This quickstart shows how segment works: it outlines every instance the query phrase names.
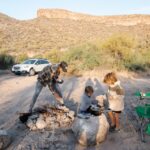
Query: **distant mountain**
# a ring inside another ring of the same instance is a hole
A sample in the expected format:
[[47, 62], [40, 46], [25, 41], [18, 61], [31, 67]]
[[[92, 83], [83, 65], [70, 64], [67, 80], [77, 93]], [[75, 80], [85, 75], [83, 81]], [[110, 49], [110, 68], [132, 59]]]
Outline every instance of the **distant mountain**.
[[37, 11], [37, 18], [30, 20], [26, 20], [22, 21], [12, 18], [0, 13], [0, 51], [5, 50], [11, 53], [29, 52], [31, 51], [37, 53], [42, 53], [48, 50], [55, 49], [66, 49], [70, 47], [74, 46], [78, 44], [97, 39], [103, 39], [108, 37], [116, 33], [128, 33], [134, 36], [141, 41], [147, 39], [150, 35], [150, 15], [136, 15], [114, 16], [94, 16], [71, 12], [66, 10], [52, 9], [41, 9]]
[[92, 21], [100, 23], [104, 23], [108, 25], [119, 25], [128, 26], [140, 24], [146, 24], [150, 25], [150, 15], [128, 15], [120, 16], [122, 15], [114, 16], [94, 16], [85, 14], [77, 13], [76, 13], [69, 11], [61, 9], [39, 9], [37, 12], [37, 17], [45, 17], [51, 19], [69, 19], [79, 21]]

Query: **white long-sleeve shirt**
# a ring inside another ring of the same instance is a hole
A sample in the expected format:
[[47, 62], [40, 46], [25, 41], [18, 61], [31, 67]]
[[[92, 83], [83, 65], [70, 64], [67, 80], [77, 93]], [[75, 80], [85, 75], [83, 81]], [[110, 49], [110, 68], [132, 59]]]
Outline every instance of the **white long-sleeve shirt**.
[[114, 111], [122, 111], [124, 108], [124, 93], [123, 89], [120, 84], [120, 81], [116, 81], [114, 85], [110, 86], [107, 94], [109, 104], [109, 108]]
[[104, 107], [104, 103], [106, 103], [103, 101], [108, 101], [108, 105], [107, 107], [113, 111], [122, 111], [124, 108], [124, 93], [123, 89], [120, 84], [120, 81], [116, 81], [118, 82], [115, 82], [115, 84], [110, 86], [106, 95], [100, 95], [95, 98], [97, 99], [100, 106]]

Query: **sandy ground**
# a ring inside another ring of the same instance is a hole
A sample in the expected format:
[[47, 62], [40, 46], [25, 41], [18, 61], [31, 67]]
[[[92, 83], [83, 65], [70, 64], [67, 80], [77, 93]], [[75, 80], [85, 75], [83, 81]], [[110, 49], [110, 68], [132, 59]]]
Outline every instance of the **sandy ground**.
[[[33, 95], [36, 81], [36, 76], [32, 77], [24, 76], [16, 76], [10, 73], [6, 74], [1, 74], [0, 77], [0, 129], [4, 129], [8, 130], [13, 137], [13, 143], [9, 146], [8, 150], [35, 150], [33, 149], [42, 150], [51, 150], [55, 149], [68, 150], [115, 150], [149, 150], [150, 137], [146, 136], [146, 143], [141, 142], [139, 135], [137, 131], [137, 118], [133, 108], [137, 105], [137, 99], [132, 94], [137, 90], [150, 91], [150, 79], [146, 78], [137, 78], [125, 77], [121, 76], [120, 79], [124, 88], [126, 92], [125, 99], [125, 111], [121, 115], [121, 131], [116, 133], [109, 133], [107, 137], [106, 141], [97, 146], [93, 147], [83, 147], [76, 142], [73, 134], [70, 129], [66, 130], [63, 129], [50, 131], [45, 130], [32, 132], [27, 129], [24, 125], [19, 122], [17, 112], [25, 112], [28, 110], [29, 104]], [[100, 77], [92, 77], [87, 75], [84, 77], [78, 77], [80, 78], [72, 77], [66, 77], [64, 83], [61, 87], [65, 99], [65, 103], [71, 110], [77, 111], [78, 106], [80, 102], [80, 97], [83, 92], [85, 85], [92, 85], [95, 90], [95, 95], [106, 93], [107, 87], [101, 82], [102, 78]], [[35, 107], [45, 104], [51, 103], [54, 101], [53, 97], [47, 87], [42, 90]]]

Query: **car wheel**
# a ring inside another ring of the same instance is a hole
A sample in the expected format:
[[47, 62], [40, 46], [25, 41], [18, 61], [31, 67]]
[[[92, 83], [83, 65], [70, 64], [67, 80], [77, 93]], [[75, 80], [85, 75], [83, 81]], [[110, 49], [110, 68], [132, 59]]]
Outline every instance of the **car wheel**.
[[16, 73], [13, 74], [17, 75], [21, 75], [21, 73], [14, 72]]
[[29, 76], [31, 76], [35, 75], [35, 71], [32, 67], [29, 72]]

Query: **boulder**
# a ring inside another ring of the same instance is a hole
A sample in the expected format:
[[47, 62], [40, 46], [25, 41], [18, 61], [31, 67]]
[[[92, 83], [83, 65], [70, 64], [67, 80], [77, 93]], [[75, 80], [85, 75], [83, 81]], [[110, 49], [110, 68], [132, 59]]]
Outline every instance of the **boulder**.
[[75, 119], [72, 126], [72, 130], [74, 133], [78, 142], [82, 145], [86, 146], [95, 145], [100, 143], [104, 141], [106, 138], [108, 132], [109, 126], [109, 124], [105, 115], [103, 113], [99, 116], [89, 116], [91, 117], [87, 119], [77, 118]]
[[9, 135], [7, 131], [3, 130], [0, 130], [0, 150], [6, 149], [10, 144], [11, 144], [12, 140], [11, 136]]

